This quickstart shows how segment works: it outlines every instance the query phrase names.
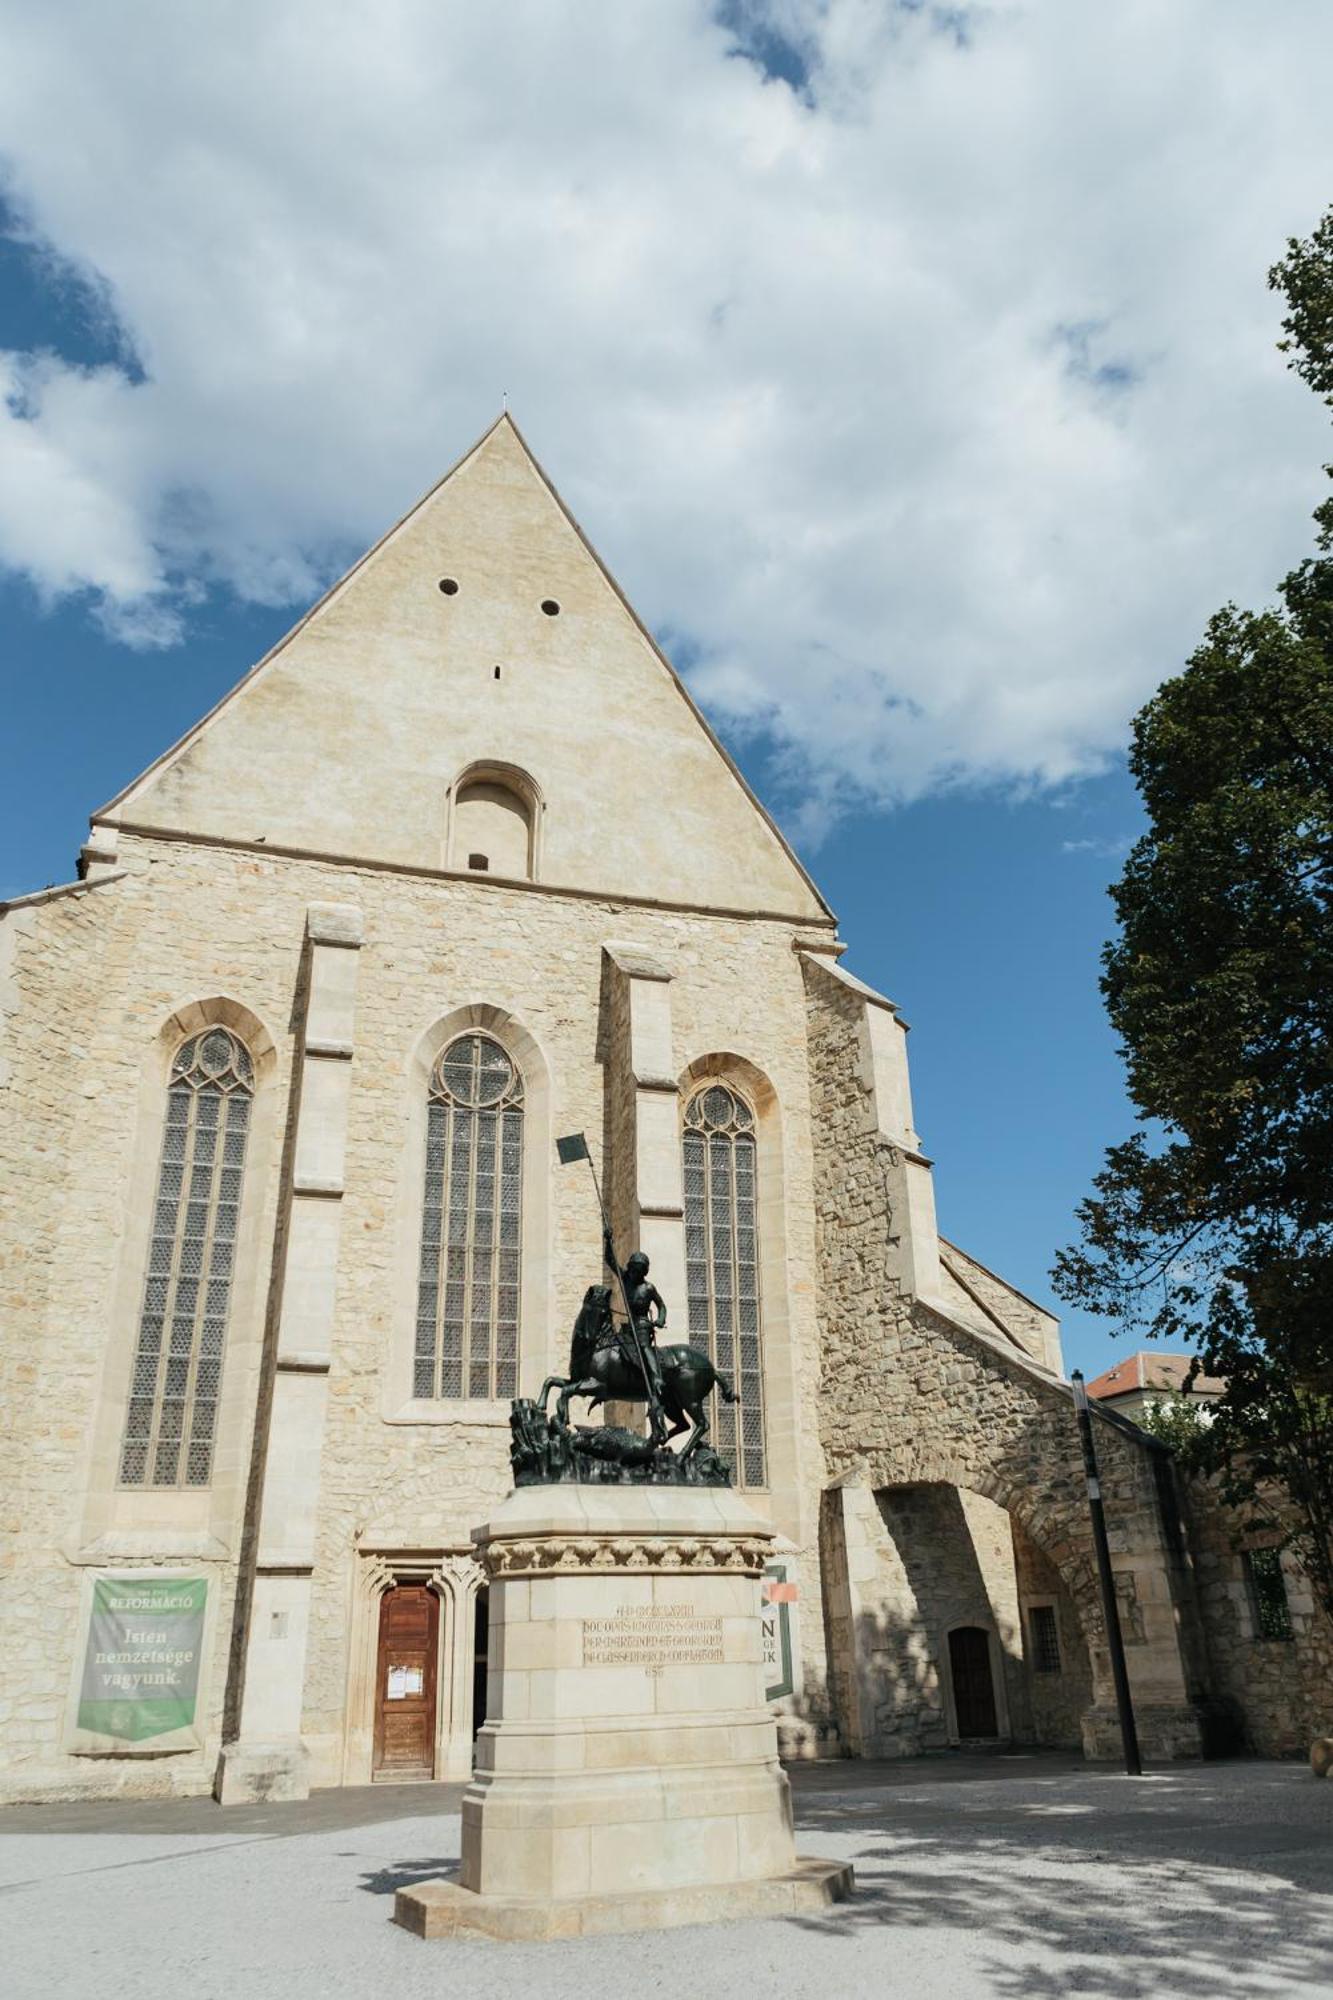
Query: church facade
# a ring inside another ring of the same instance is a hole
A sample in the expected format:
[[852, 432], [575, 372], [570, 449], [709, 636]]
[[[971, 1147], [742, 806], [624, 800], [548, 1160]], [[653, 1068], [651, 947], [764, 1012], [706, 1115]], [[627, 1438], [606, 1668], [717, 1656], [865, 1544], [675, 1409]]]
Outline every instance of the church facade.
[[[981, 1739], [1064, 1744], [1109, 1757], [1117, 1743], [1076, 1435], [1055, 1320], [937, 1231], [931, 1167], [913, 1127], [905, 1025], [894, 1006], [845, 970], [834, 917], [575, 525], [507, 417], [193, 731], [93, 818], [77, 881], [5, 905], [0, 926], [0, 1373], [6, 1418], [0, 1635], [0, 1797], [216, 1792], [223, 1800], [301, 1796], [312, 1787], [467, 1776], [497, 1645], [469, 1533], [508, 1489], [509, 1402], [565, 1372], [572, 1323], [602, 1260], [600, 1213], [587, 1168], [558, 1164], [556, 1137], [586, 1132], [620, 1247], [645, 1250], [675, 1338], [707, 1349], [738, 1395], [712, 1411], [712, 1441], [785, 1542], [768, 1582], [769, 1687], [788, 1755], [896, 1755]], [[1167, 1456], [1128, 1424], [1097, 1423], [1131, 1678], [1148, 1755], [1198, 1755], [1221, 1693], [1244, 1718], [1248, 1649], [1271, 1647], [1224, 1536], [1197, 1555]], [[1294, 1749], [1323, 1695], [1283, 1700], [1252, 1723], [1258, 1748]], [[1297, 1621], [1314, 1617], [1289, 1573], [1283, 1586]]]

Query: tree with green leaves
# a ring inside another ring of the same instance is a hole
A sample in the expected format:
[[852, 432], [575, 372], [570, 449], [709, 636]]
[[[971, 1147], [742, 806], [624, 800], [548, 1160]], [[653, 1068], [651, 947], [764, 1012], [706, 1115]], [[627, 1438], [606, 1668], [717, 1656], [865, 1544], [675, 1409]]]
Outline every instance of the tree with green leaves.
[[1200, 1401], [1180, 1391], [1172, 1391], [1153, 1403], [1139, 1420], [1140, 1427], [1172, 1449], [1188, 1463], [1195, 1451], [1201, 1431], [1208, 1421]]
[[[1196, 1348], [1195, 1372], [1226, 1379], [1210, 1421], [1176, 1440], [1185, 1463], [1217, 1478], [1223, 1497], [1250, 1517], [1277, 1517], [1327, 1613], [1333, 1618], [1333, 498], [1316, 510], [1319, 551], [1284, 581], [1277, 607], [1257, 612], [1222, 609], [1182, 673], [1164, 684], [1134, 720], [1130, 764], [1149, 822], [1112, 891], [1119, 930], [1103, 954], [1102, 992], [1121, 1046], [1138, 1123], [1131, 1137], [1111, 1149], [1079, 1214], [1082, 1242], [1061, 1253], [1053, 1275], [1059, 1295], [1140, 1333]], [[1292, 240], [1269, 280], [1288, 302], [1281, 346], [1292, 368], [1333, 408], [1333, 209], [1308, 240]]]

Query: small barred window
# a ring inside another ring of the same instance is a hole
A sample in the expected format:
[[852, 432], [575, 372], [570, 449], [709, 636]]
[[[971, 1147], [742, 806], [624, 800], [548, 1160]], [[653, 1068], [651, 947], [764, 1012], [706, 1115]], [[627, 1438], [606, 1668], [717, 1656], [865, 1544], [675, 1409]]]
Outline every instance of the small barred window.
[[1290, 1640], [1293, 1635], [1288, 1602], [1279, 1549], [1270, 1547], [1246, 1552], [1244, 1562], [1249, 1589], [1256, 1636], [1265, 1640]]
[[429, 1085], [426, 1170], [412, 1394], [422, 1399], [511, 1398], [517, 1395], [522, 1208], [523, 1088], [516, 1066], [497, 1041], [477, 1032], [453, 1040], [437, 1061]]
[[1058, 1674], [1061, 1670], [1061, 1659], [1056, 1609], [1051, 1605], [1037, 1605], [1030, 1608], [1029, 1615], [1033, 1670], [1040, 1674]]
[[766, 1483], [762, 1350], [757, 1233], [756, 1148], [754, 1113], [736, 1091], [714, 1082], [697, 1092], [686, 1105], [683, 1153], [689, 1338], [731, 1382], [739, 1401], [733, 1406], [715, 1398], [712, 1439], [740, 1487], [763, 1487]]
[[185, 1042], [172, 1063], [148, 1264], [120, 1470], [121, 1483], [128, 1486], [206, 1486], [210, 1481], [224, 1343], [231, 1290], [244, 1163], [254, 1086], [253, 1060], [242, 1042], [225, 1028], [213, 1027]]

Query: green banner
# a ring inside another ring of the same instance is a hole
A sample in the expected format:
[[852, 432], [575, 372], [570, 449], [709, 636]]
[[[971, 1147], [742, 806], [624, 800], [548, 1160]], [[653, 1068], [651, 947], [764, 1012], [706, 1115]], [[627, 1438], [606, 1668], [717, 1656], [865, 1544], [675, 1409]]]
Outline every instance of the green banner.
[[190, 1726], [194, 1722], [207, 1588], [207, 1579], [106, 1577], [96, 1580], [77, 1718], [79, 1728], [132, 1743]]

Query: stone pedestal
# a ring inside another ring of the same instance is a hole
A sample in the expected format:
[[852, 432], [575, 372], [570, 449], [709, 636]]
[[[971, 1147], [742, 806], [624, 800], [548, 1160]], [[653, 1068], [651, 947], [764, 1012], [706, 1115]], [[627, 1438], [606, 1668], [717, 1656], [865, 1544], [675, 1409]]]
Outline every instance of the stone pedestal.
[[473, 1537], [490, 1577], [490, 1680], [473, 1781], [464, 1798], [460, 1882], [428, 1882], [398, 1893], [394, 1917], [419, 1935], [566, 1936], [816, 1908], [849, 1892], [851, 1871], [845, 1865], [796, 1860], [788, 1783], [778, 1761], [775, 1723], [764, 1700], [760, 1659], [760, 1577], [776, 1532], [727, 1489], [533, 1486], [516, 1491]]

